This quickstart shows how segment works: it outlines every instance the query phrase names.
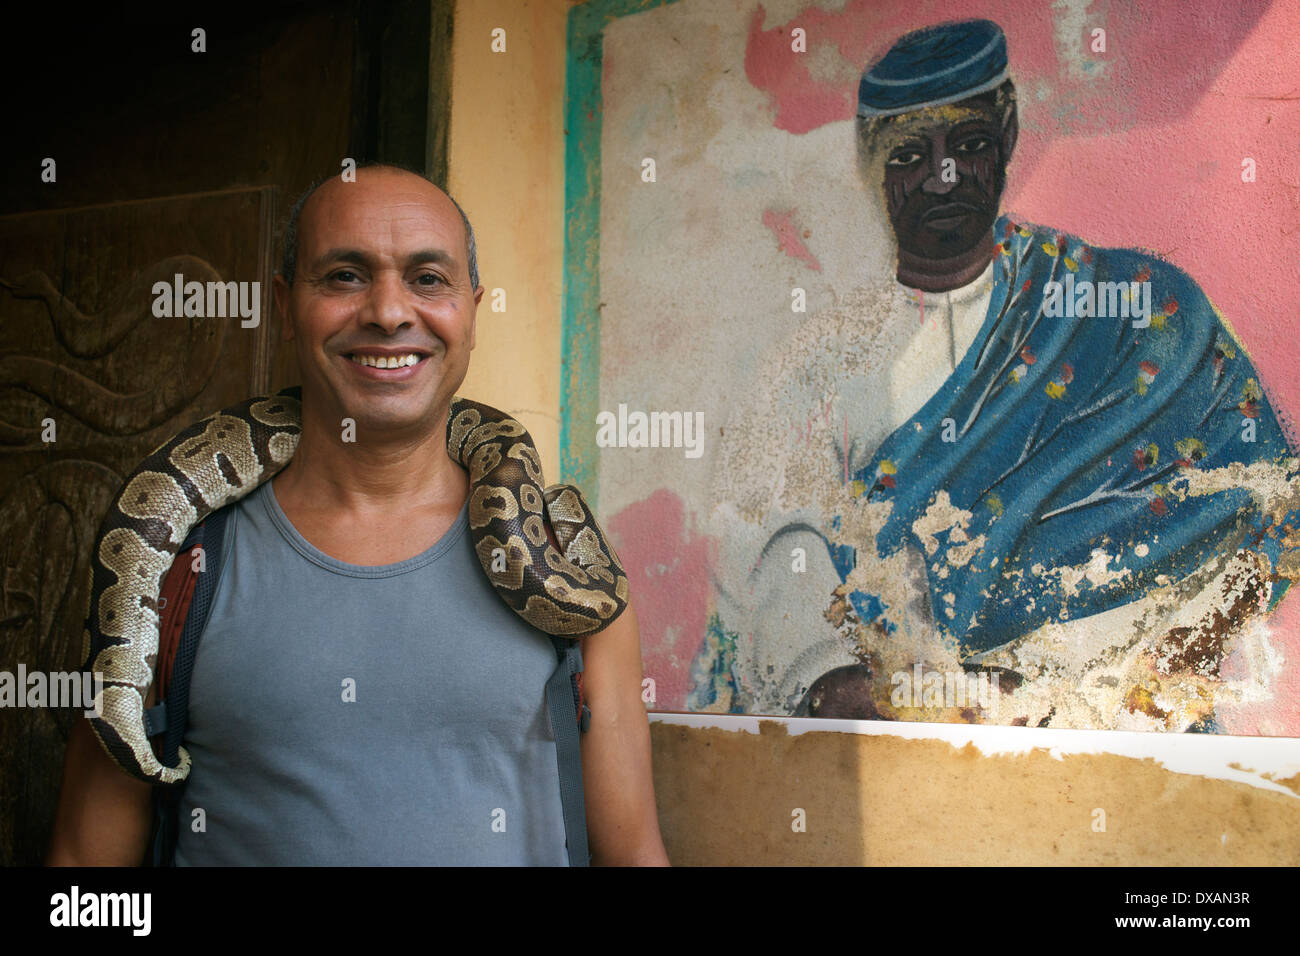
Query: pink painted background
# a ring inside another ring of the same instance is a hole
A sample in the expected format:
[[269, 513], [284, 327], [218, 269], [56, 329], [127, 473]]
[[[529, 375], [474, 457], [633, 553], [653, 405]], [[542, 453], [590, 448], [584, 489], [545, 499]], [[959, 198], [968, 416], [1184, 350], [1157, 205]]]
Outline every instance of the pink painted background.
[[[1193, 5], [1174, 0], [1106, 4], [1103, 16], [1082, 16], [1074, 55], [1057, 35], [1052, 3], [1005, 0], [889, 3], [850, 0], [837, 12], [812, 7], [778, 22], [760, 5], [752, 15], [743, 66], [750, 84], [768, 96], [773, 126], [800, 135], [855, 115], [858, 73], [903, 32], [936, 23], [979, 16], [995, 20], [1007, 33], [1011, 73], [1018, 90], [1021, 131], [1002, 208], [1018, 218], [1050, 225], [1101, 245], [1149, 248], [1185, 269], [1203, 289], [1243, 340], [1293, 445], [1297, 446], [1300, 394], [1293, 344], [1300, 334], [1296, 266], [1300, 227], [1300, 0]], [[667, 491], [617, 515], [610, 524], [628, 567], [652, 569], [652, 593], [636, 588], [648, 673], [677, 674], [683, 686], [659, 687], [660, 709], [682, 707], [690, 660], [704, 636], [710, 542], [693, 534], [679, 499]], [[1300, 595], [1290, 595], [1270, 621], [1285, 662], [1274, 704], [1240, 706], [1218, 714], [1229, 733], [1258, 734], [1264, 720], [1271, 732], [1300, 736]], [[817, 267], [788, 214], [764, 222], [787, 253]], [[814, 78], [812, 66], [830, 55], [843, 62], [834, 81]], [[806, 30], [808, 56], [789, 57], [792, 28]], [[1108, 51], [1092, 54], [1090, 30], [1104, 25]], [[1241, 181], [1242, 159], [1256, 160], [1256, 182]]]

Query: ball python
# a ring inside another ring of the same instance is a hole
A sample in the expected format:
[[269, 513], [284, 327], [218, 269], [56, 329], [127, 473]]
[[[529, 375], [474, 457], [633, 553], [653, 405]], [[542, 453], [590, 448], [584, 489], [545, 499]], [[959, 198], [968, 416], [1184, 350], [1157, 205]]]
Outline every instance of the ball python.
[[[245, 497], [289, 464], [301, 432], [301, 390], [296, 386], [273, 396], [255, 397], [196, 422], [161, 445], [128, 476], [103, 521], [90, 564], [90, 599], [83, 636], [83, 660], [103, 676], [102, 711], [89, 722], [108, 755], [131, 775], [151, 783], [173, 786], [187, 779], [191, 757], [182, 746], [175, 768], [159, 762], [146, 735], [143, 714], [159, 648], [160, 625], [159, 600], [163, 579], [189, 531], [217, 509]], [[500, 598], [527, 623], [549, 634], [575, 638], [600, 631], [620, 616], [628, 601], [627, 575], [578, 489], [567, 485], [544, 486], [539, 456], [525, 427], [517, 420], [489, 406], [458, 397], [451, 402], [447, 427], [449, 456], [469, 473], [469, 533], [481, 566]], [[546, 518], [561, 549], [550, 544]]]

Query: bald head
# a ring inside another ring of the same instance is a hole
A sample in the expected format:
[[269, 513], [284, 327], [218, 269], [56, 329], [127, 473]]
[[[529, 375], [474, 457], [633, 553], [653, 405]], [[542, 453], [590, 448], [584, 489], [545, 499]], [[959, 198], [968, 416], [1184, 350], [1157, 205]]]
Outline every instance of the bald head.
[[483, 291], [472, 274], [470, 233], [457, 206], [442, 190], [417, 173], [385, 166], [368, 166], [344, 180], [336, 176], [317, 186], [296, 206], [293, 228], [286, 238], [286, 269], [274, 278], [273, 291], [284, 340], [293, 344], [303, 388], [304, 437], [309, 406], [317, 434], [338, 434], [334, 423], [350, 417], [368, 435], [388, 434], [422, 441], [433, 438], [466, 374], [475, 343], [476, 313]]
[[[448, 203], [454, 208], [463, 225], [465, 254], [468, 264], [471, 290], [478, 287], [479, 279], [474, 232], [466, 214], [453, 198], [421, 173], [411, 169], [392, 164], [368, 162], [357, 167], [357, 182], [378, 176], [391, 177], [409, 177], [412, 197], [423, 194], [424, 199], [436, 207]], [[292, 286], [297, 271], [300, 235], [304, 228], [310, 228], [312, 219], [321, 203], [326, 203], [335, 189], [345, 189], [357, 183], [344, 183], [337, 174], [314, 183], [295, 203], [291, 210], [284, 234], [281, 273], [286, 283]]]

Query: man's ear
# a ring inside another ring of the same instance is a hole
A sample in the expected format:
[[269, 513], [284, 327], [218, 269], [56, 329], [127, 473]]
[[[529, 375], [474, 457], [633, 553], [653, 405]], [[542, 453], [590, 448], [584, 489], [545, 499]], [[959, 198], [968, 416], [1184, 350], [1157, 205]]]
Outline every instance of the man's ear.
[[476, 331], [477, 311], [485, 290], [485, 287], [480, 284], [477, 288], [474, 295], [474, 310], [471, 318], [470, 341], [470, 349], [473, 350], [476, 344]]
[[1018, 136], [1018, 109], [1013, 102], [1002, 132], [1002, 151], [1004, 168], [1010, 162]]
[[272, 288], [276, 311], [280, 321], [283, 341], [290, 341], [293, 337], [293, 328], [288, 316], [289, 303], [291, 296], [291, 288], [281, 274], [275, 274], [273, 278]]

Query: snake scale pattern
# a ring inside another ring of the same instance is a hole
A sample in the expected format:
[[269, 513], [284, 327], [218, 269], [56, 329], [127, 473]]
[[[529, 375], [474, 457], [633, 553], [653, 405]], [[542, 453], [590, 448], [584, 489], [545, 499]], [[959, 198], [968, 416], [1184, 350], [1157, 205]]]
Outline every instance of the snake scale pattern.
[[[83, 638], [83, 659], [103, 675], [102, 715], [90, 718], [91, 726], [110, 757], [131, 775], [154, 784], [175, 785], [187, 779], [191, 756], [181, 747], [177, 767], [164, 766], [156, 757], [144, 730], [144, 712], [159, 647], [160, 625], [159, 600], [162, 582], [188, 532], [215, 510], [243, 498], [286, 466], [296, 449], [301, 427], [300, 389], [292, 387], [274, 396], [254, 398], [216, 413], [188, 427], [154, 451], [130, 475], [105, 516], [91, 561], [90, 601]], [[544, 486], [539, 456], [524, 426], [515, 419], [491, 407], [458, 397], [451, 404], [447, 431], [449, 455], [469, 473], [469, 530], [481, 566], [500, 597], [527, 623], [549, 634], [575, 638], [597, 632], [613, 622], [628, 605], [628, 581], [623, 568], [578, 489], [567, 485]], [[553, 547], [547, 535], [547, 519], [560, 548]]]

